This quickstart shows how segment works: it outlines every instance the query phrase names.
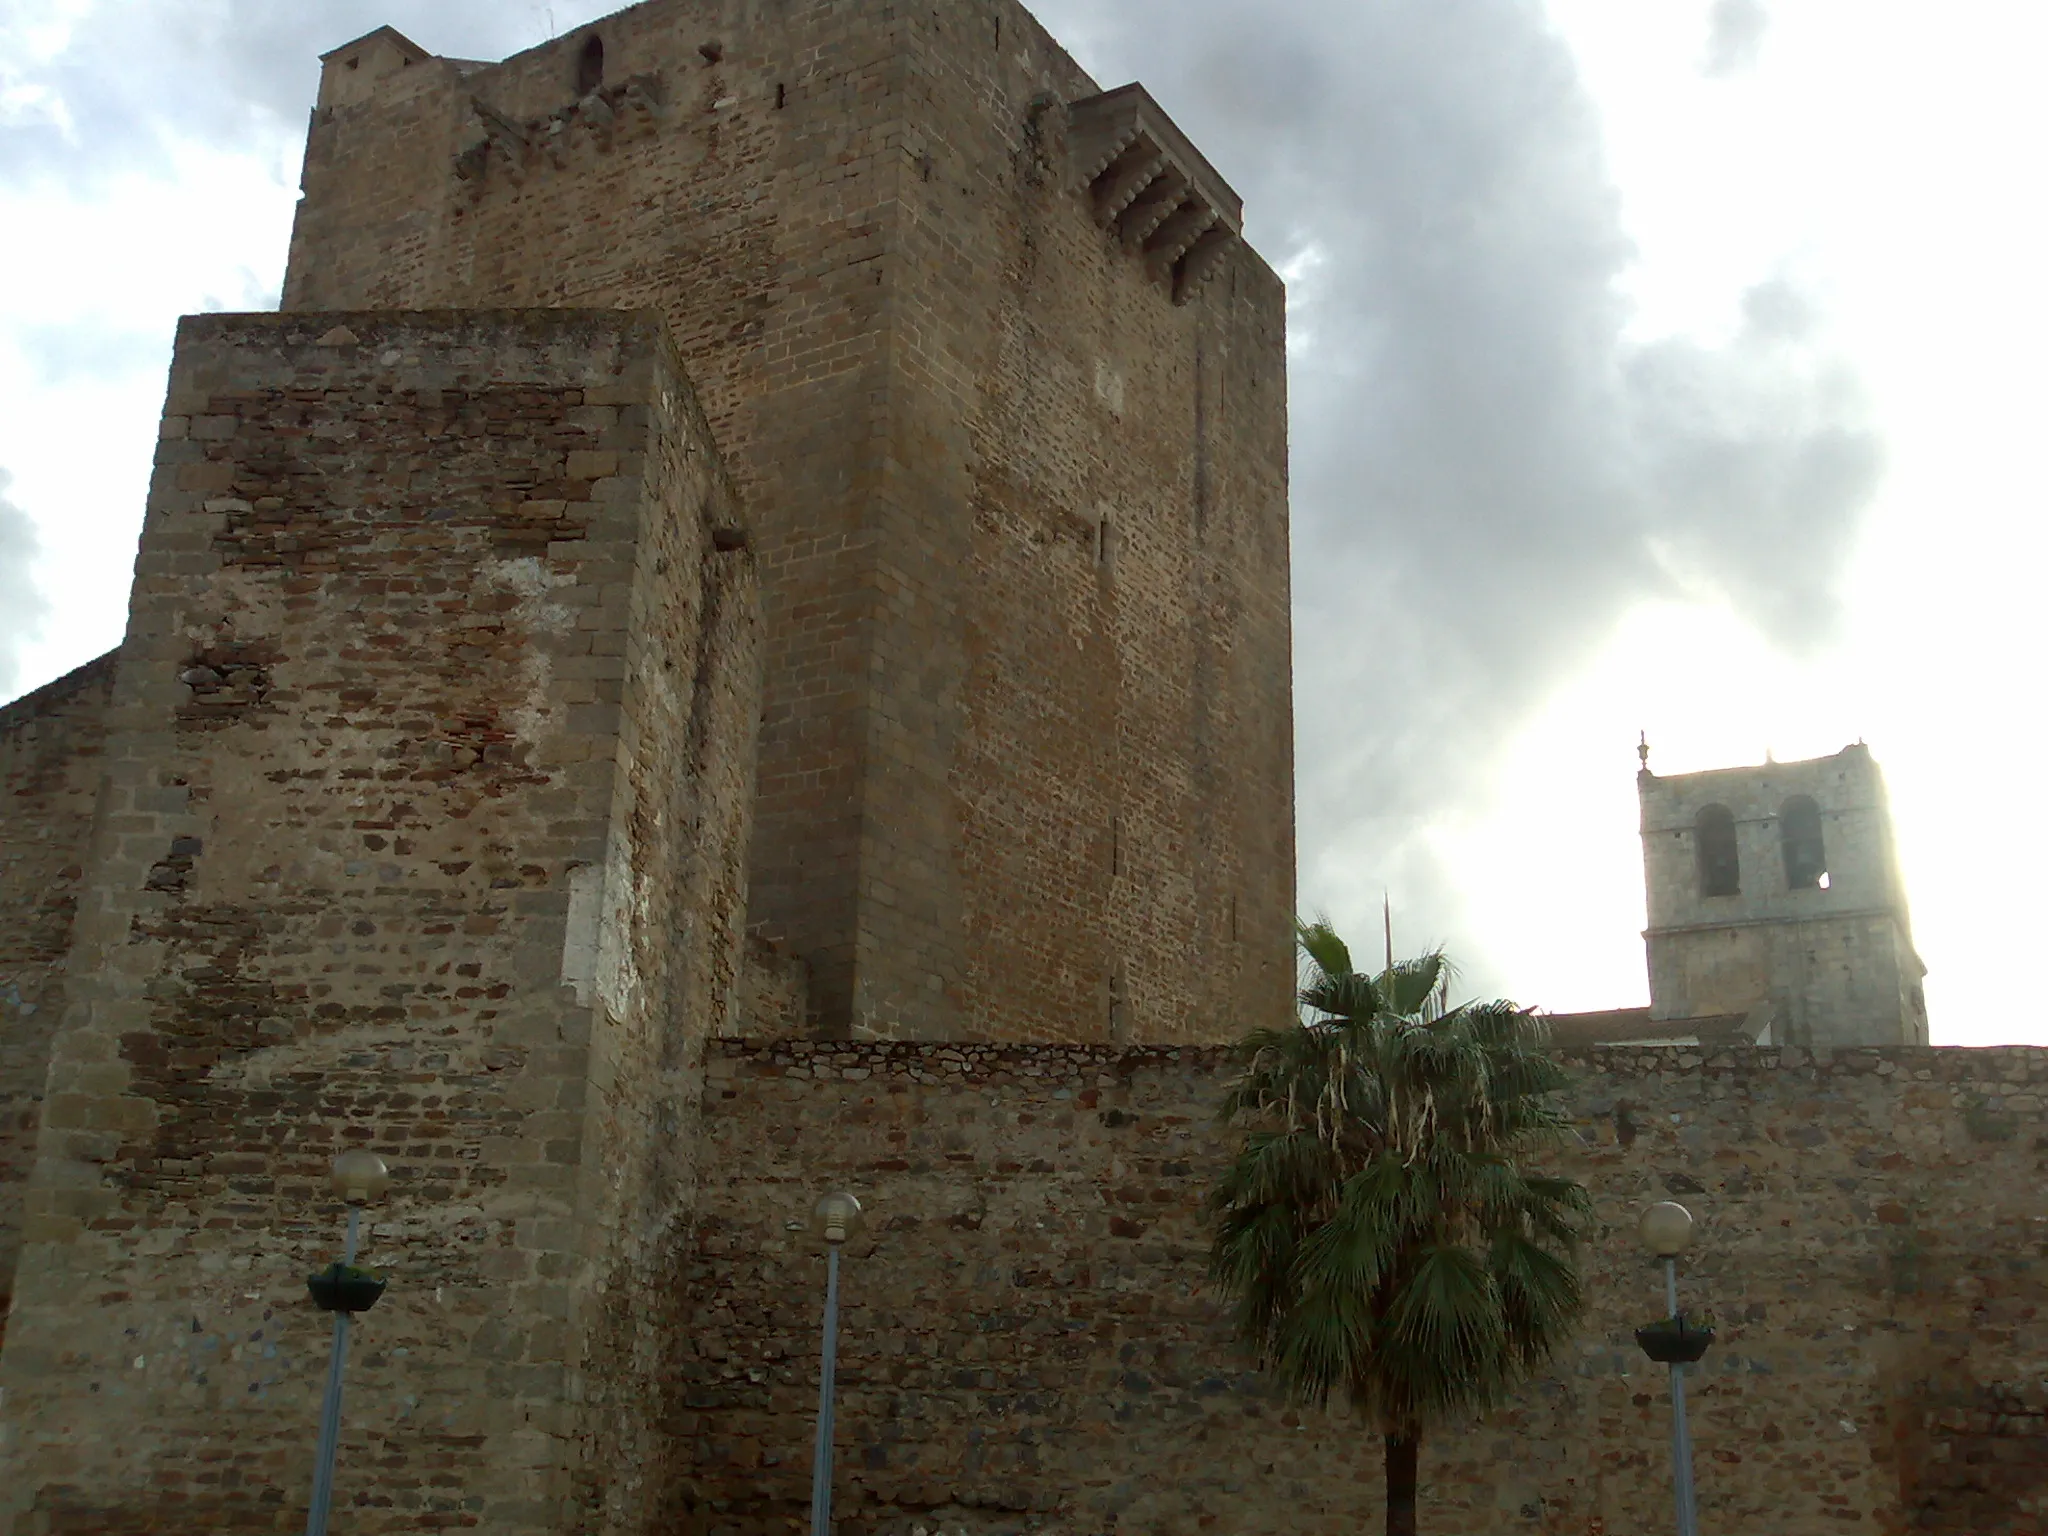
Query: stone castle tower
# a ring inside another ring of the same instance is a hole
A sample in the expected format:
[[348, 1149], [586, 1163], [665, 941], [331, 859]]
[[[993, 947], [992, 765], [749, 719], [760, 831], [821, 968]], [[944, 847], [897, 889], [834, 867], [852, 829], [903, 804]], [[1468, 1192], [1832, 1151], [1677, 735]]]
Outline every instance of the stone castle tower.
[[325, 57], [281, 314], [189, 317], [179, 330], [123, 646], [0, 714], [0, 1533], [272, 1529], [304, 1480], [320, 1334], [303, 1296], [337, 1229], [322, 1172], [341, 1147], [372, 1146], [396, 1162], [403, 1195], [371, 1234], [374, 1258], [406, 1276], [352, 1385], [355, 1465], [376, 1468], [375, 1530], [653, 1531], [678, 1470], [677, 1352], [725, 1302], [680, 1286], [700, 1190], [723, 1176], [702, 1134], [706, 1057], [721, 1037], [1169, 1046], [1224, 1039], [1287, 1005], [1293, 900], [1283, 290], [1241, 237], [1238, 197], [1138, 85], [1104, 92], [1012, 0], [653, 0], [496, 65], [433, 57], [385, 28]]
[[430, 57], [387, 28], [326, 55], [284, 292], [285, 310], [645, 306], [664, 316], [745, 507], [761, 571], [765, 673], [748, 924], [805, 967], [811, 1025], [828, 1033], [996, 1039], [1216, 1038], [1291, 969], [1292, 841], [1283, 293], [1240, 236], [1240, 199], [1138, 85], [1102, 94], [1021, 7], [984, 0], [916, 8], [655, 0], [493, 66]]
[[1643, 769], [1638, 778], [1649, 925], [1645, 933], [1653, 1020], [1660, 1023], [1740, 1016], [1744, 1034], [1763, 1043], [1817, 1047], [1928, 1043], [1922, 964], [1914, 949], [1881, 773], [1867, 748], [1859, 742], [1828, 758], [1665, 776]]

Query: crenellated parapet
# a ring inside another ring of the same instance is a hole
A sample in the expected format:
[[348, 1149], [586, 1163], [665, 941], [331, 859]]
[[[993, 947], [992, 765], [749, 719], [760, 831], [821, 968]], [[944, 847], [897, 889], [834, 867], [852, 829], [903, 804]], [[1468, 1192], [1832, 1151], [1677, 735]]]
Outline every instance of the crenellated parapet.
[[1242, 235], [1242, 201], [1145, 90], [1136, 82], [1070, 104], [1069, 139], [1078, 188], [1090, 198], [1097, 223], [1115, 232], [1127, 250], [1142, 257], [1171, 289], [1175, 304], [1188, 303]]

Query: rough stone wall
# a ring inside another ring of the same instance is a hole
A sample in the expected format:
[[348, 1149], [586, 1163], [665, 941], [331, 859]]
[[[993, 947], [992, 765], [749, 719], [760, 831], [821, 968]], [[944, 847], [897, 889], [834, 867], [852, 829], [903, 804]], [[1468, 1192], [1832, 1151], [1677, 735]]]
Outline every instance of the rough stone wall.
[[[1925, 971], [1914, 950], [1881, 774], [1867, 748], [1858, 743], [1829, 758], [1670, 776], [1639, 775], [1649, 928], [1646, 933], [1653, 1013], [1662, 1019], [1744, 1011], [1763, 1002], [1772, 1006], [1774, 1041], [1817, 1047], [1926, 1042], [1926, 1012], [1919, 980]], [[1829, 882], [1825, 888], [1794, 889], [1788, 884], [1780, 813], [1789, 796], [1811, 796], [1820, 808]], [[1734, 817], [1740, 880], [1738, 894], [1703, 895], [1696, 850], [1695, 817], [1708, 805], [1725, 806]]]
[[[900, 835], [875, 861], [878, 897], [863, 928], [866, 1015], [901, 1034], [1020, 1040], [1211, 1040], [1235, 1034], [1285, 996], [1292, 979], [1293, 850], [1283, 288], [1243, 244], [1189, 303], [1098, 220], [1066, 131], [1066, 107], [1097, 88], [1025, 11], [1005, 4], [906, 12], [906, 130], [896, 342], [904, 404], [895, 422], [884, 568], [890, 573], [880, 751], [896, 767], [873, 791]], [[958, 1003], [932, 1007], [940, 984]]]
[[[595, 1515], [589, 1528], [623, 1532], [649, 1530], [667, 1459], [662, 1383], [680, 1324], [671, 1277], [694, 1202], [702, 1053], [707, 1038], [732, 1032], [742, 980], [742, 934], [760, 690], [758, 587], [746, 529], [708, 431], [663, 339], [663, 355], [645, 402], [648, 438], [637, 459], [644, 492], [640, 521], [614, 553], [632, 572], [622, 657], [595, 668], [600, 701], [621, 697], [608, 850], [602, 867], [572, 870], [568, 947], [595, 957], [595, 972], [578, 986], [597, 1002], [575, 1210], [583, 1226], [584, 1294], [571, 1303], [589, 1319], [590, 1355], [568, 1396], [589, 1401], [594, 1418], [573, 1455], [582, 1504]], [[637, 467], [630, 448], [588, 467], [629, 474]]]
[[[657, 0], [491, 66], [426, 59], [358, 94], [345, 90], [346, 51], [325, 61], [324, 106], [314, 114], [284, 296], [285, 308], [514, 304], [645, 305], [664, 312], [725, 458], [753, 515], [763, 582], [766, 677], [752, 883], [756, 922], [812, 966], [816, 1005], [843, 1029], [851, 999], [866, 746], [864, 665], [874, 602], [873, 545], [863, 500], [876, 478], [887, 392], [880, 260], [894, 192], [887, 107], [899, 69], [889, 29], [869, 6], [804, 3], [762, 11], [684, 0]], [[591, 34], [603, 40], [606, 83], [595, 101], [576, 98], [577, 59]]]
[[739, 1002], [734, 1012], [733, 1034], [761, 1039], [809, 1037], [810, 1033], [809, 978], [805, 963], [759, 933], [748, 934], [742, 961]]
[[0, 709], [0, 1343], [4, 1341], [20, 1231], [22, 1189], [32, 1161], [53, 1036], [61, 1008], [62, 971], [84, 872], [86, 845], [103, 768], [104, 722], [115, 674], [111, 652]]
[[[751, 880], [753, 923], [806, 965], [812, 1024], [828, 1032], [1012, 1038], [1211, 1038], [1284, 984], [1293, 887], [1280, 284], [1248, 250], [1183, 307], [1095, 222], [1063, 149], [1064, 105], [1097, 87], [1011, 0], [951, 0], [917, 11], [838, 0], [764, 8], [653, 0], [494, 66], [385, 59], [376, 80], [346, 79], [348, 49], [328, 58], [284, 297], [288, 309], [362, 304], [646, 304], [664, 310], [757, 523], [764, 577], [767, 687]], [[577, 65], [591, 36], [602, 40], [606, 85], [578, 99]]]
[[[837, 1501], [843, 1532], [1331, 1532], [1374, 1527], [1381, 1495], [1377, 1439], [1354, 1424], [1275, 1402], [1228, 1339], [1206, 1277], [1201, 1201], [1223, 1151], [1212, 1117], [1224, 1066], [1214, 1050], [734, 1043], [717, 1048], [706, 1079], [707, 1178], [689, 1280], [697, 1311], [680, 1365], [689, 1382], [683, 1431], [696, 1450], [676, 1528], [735, 1534], [786, 1530], [806, 1501], [823, 1260], [793, 1225], [825, 1188], [854, 1189], [871, 1217], [843, 1266]], [[2048, 1050], [1609, 1050], [1571, 1058], [1582, 1142], [1557, 1160], [1594, 1190], [1599, 1226], [1586, 1256], [1593, 1308], [1578, 1344], [1506, 1409], [1425, 1442], [1425, 1528], [1442, 1536], [1537, 1532], [1621, 1536], [1669, 1529], [1668, 1387], [1629, 1335], [1663, 1310], [1661, 1278], [1635, 1246], [1635, 1213], [1650, 1199], [1681, 1198], [1702, 1221], [1681, 1279], [1683, 1304], [1713, 1311], [1721, 1337], [1689, 1386], [1705, 1532], [2034, 1532], [2048, 1509], [2048, 1464], [2037, 1455], [2048, 1363], [2037, 1325], [2048, 1290], [2048, 1196], [2043, 1193]]]
[[671, 1345], [662, 1287], [689, 1195], [700, 1042], [723, 1027], [734, 987], [757, 673], [751, 566], [729, 488], [655, 316], [548, 311], [525, 314], [209, 316], [183, 322], [107, 737], [108, 787], [94, 826], [0, 1377], [0, 1532], [288, 1531], [301, 1525], [327, 1337], [302, 1281], [339, 1246], [340, 1212], [323, 1187], [334, 1151], [368, 1145], [394, 1164], [394, 1197], [373, 1215], [363, 1255], [393, 1278], [352, 1358], [335, 1517], [354, 1531], [638, 1529], [651, 1490], [633, 1477], [581, 1473], [641, 1465], [659, 1404], [640, 1374]]
[[1947, 1369], [1912, 1383], [1912, 1399], [1899, 1428], [1900, 1457], [1907, 1529], [1970, 1536], [1996, 1531], [2001, 1536], [2044, 1536], [2048, 1531], [2048, 1383], [2039, 1380], [1980, 1383], [1962, 1372]]
[[1925, 1033], [1925, 1017], [1910, 1006], [1910, 969], [1901, 969], [1898, 926], [1887, 914], [1851, 914], [1789, 922], [1753, 922], [1667, 934], [1652, 932], [1646, 944], [1655, 1016], [1681, 1019], [1753, 1009], [1770, 1021], [1769, 1042], [1796, 1043], [1816, 1036], [1855, 1043], [1895, 1043], [1910, 1034], [1916, 1044]]

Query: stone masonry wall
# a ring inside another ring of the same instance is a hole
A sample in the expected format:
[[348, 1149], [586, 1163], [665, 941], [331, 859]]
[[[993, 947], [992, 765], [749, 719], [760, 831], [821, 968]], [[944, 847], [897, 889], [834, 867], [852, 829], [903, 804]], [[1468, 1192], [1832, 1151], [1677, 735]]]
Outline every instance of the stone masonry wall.
[[660, 1402], [640, 1387], [646, 1363], [673, 1348], [662, 1288], [689, 1199], [700, 1042], [726, 1026], [736, 972], [758, 659], [747, 533], [657, 316], [553, 312], [196, 317], [182, 324], [105, 749], [108, 786], [92, 833], [0, 1378], [0, 1532], [294, 1531], [302, 1527], [327, 1332], [302, 1280], [339, 1248], [341, 1221], [324, 1173], [337, 1149], [367, 1145], [393, 1163], [395, 1192], [367, 1229], [364, 1260], [389, 1272], [392, 1289], [356, 1332], [335, 1521], [362, 1533], [477, 1528], [509, 1533], [644, 1529], [645, 1487], [584, 1472], [643, 1462]]
[[1801, 1044], [1810, 1037], [1843, 1034], [1854, 1043], [1898, 1042], [1900, 1033], [1925, 1034], [1924, 1015], [1909, 1004], [1918, 965], [1902, 971], [1901, 958], [1909, 954], [1889, 913], [1865, 913], [1812, 918], [1795, 922], [1753, 922], [1651, 935], [1646, 945], [1651, 991], [1659, 1016], [1686, 1018], [1759, 1009], [1771, 1018], [1771, 1042]]
[[61, 1007], [62, 970], [84, 872], [86, 845], [104, 765], [102, 746], [114, 672], [112, 652], [0, 709], [0, 1344], [4, 1339], [20, 1232], [21, 1194], [32, 1162], [51, 1044]]
[[[725, 1044], [710, 1062], [705, 1110], [707, 1178], [689, 1281], [696, 1311], [682, 1357], [690, 1470], [678, 1492], [676, 1529], [725, 1536], [799, 1529], [807, 1495], [823, 1259], [796, 1226], [824, 1189], [854, 1189], [870, 1214], [843, 1267], [837, 1503], [842, 1533], [1333, 1533], [1375, 1528], [1381, 1496], [1378, 1440], [1353, 1423], [1276, 1402], [1227, 1335], [1206, 1279], [1202, 1199], [1222, 1156], [1212, 1111], [1225, 1075], [1220, 1052], [927, 1045]], [[1677, 1197], [1701, 1219], [1681, 1280], [1683, 1304], [1713, 1311], [1721, 1336], [1689, 1387], [1705, 1533], [2041, 1533], [2048, 1518], [2048, 1459], [2040, 1454], [2048, 1364], [2038, 1325], [2048, 1293], [2047, 1049], [1842, 1052], [1610, 1049], [1571, 1059], [1581, 1141], [1557, 1160], [1594, 1190], [1599, 1222], [1585, 1256], [1593, 1307], [1577, 1345], [1501, 1413], [1436, 1434], [1423, 1447], [1424, 1528], [1437, 1536], [1645, 1536], [1670, 1529], [1667, 1380], [1635, 1349], [1629, 1329], [1662, 1314], [1661, 1278], [1635, 1246], [1634, 1216], [1647, 1201]]]
[[[284, 296], [288, 309], [385, 304], [644, 304], [664, 311], [757, 525], [763, 571], [766, 678], [750, 911], [763, 937], [805, 967], [809, 1032], [1020, 1039], [1196, 1038], [1288, 982], [1293, 859], [1288, 658], [1283, 299], [1278, 280], [1244, 247], [1185, 305], [1097, 220], [1065, 147], [1065, 108], [1098, 87], [1014, 0], [948, 0], [915, 9], [836, 0], [767, 5], [651, 0], [492, 66], [401, 56], [386, 39], [328, 57]], [[579, 97], [579, 71], [591, 38], [603, 46], [604, 84]]]
[[[876, 893], [862, 927], [865, 1014], [895, 1033], [1045, 1042], [1208, 1040], [1271, 1007], [1292, 982], [1293, 843], [1283, 287], [1242, 242], [1188, 302], [1096, 215], [1084, 168], [1067, 135], [1067, 107], [1098, 88], [1020, 6], [961, 5], [904, 12], [908, 75], [895, 322], [903, 404], [893, 423], [883, 562], [889, 577], [880, 755], [897, 767], [873, 791], [902, 835], [875, 859]], [[918, 997], [943, 986], [949, 1009]]]
[[[501, 304], [650, 306], [665, 313], [717, 442], [752, 516], [762, 574], [765, 676], [751, 889], [755, 923], [809, 966], [812, 1008], [843, 1030], [851, 1004], [867, 746], [865, 672], [875, 595], [873, 535], [864, 512], [879, 471], [888, 390], [880, 265], [896, 180], [888, 107], [901, 66], [877, 8], [841, 2], [740, 8], [698, 0], [656, 0], [490, 66], [426, 59], [354, 93], [326, 88], [312, 124], [283, 300], [286, 309]], [[576, 96], [579, 55], [591, 34], [603, 39], [606, 84], [594, 104]], [[325, 62], [330, 82], [347, 72], [347, 51]]]

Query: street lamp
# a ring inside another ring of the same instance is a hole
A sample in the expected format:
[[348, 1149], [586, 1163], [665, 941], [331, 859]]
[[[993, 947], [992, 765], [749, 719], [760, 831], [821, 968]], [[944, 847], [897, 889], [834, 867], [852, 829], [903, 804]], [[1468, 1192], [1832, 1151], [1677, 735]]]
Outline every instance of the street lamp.
[[1678, 1536], [1697, 1536], [1697, 1504], [1683, 1382], [1684, 1365], [1699, 1361], [1714, 1338], [1712, 1328], [1689, 1327], [1677, 1304], [1675, 1259], [1688, 1246], [1694, 1219], [1685, 1206], [1669, 1201], [1649, 1205], [1639, 1220], [1639, 1235], [1645, 1247], [1664, 1264], [1667, 1319], [1635, 1332], [1638, 1344], [1650, 1359], [1669, 1366], [1673, 1409], [1672, 1451]]
[[836, 1369], [838, 1287], [840, 1247], [859, 1226], [862, 1212], [858, 1199], [848, 1192], [836, 1191], [822, 1196], [813, 1212], [811, 1228], [828, 1246], [828, 1276], [824, 1315], [818, 1421], [815, 1444], [811, 1536], [830, 1536], [830, 1517]]
[[333, 1192], [348, 1204], [344, 1259], [308, 1279], [308, 1288], [318, 1306], [334, 1313], [329, 1372], [324, 1395], [316, 1454], [315, 1480], [306, 1527], [306, 1536], [326, 1536], [340, 1421], [343, 1372], [352, 1315], [369, 1309], [385, 1289], [385, 1282], [355, 1268], [362, 1206], [383, 1196], [391, 1179], [382, 1157], [363, 1149], [351, 1149], [334, 1158], [330, 1179]]

